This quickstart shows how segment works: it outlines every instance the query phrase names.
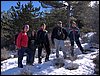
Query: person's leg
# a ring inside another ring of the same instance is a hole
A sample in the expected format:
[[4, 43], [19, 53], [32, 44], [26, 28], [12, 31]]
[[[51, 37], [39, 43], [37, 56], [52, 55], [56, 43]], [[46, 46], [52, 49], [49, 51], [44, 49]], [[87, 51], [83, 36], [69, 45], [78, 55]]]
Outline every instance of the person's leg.
[[25, 49], [26, 48], [22, 48], [18, 50], [18, 66], [19, 68], [23, 68], [22, 60], [24, 55]]
[[80, 49], [83, 54], [87, 54], [84, 52], [83, 46], [82, 48], [80, 41], [78, 40], [76, 41], [75, 41], [77, 45]]
[[66, 52], [64, 42], [64, 40], [60, 40], [61, 51], [62, 49], [64, 59], [67, 57], [66, 54], [67, 56]]
[[58, 59], [59, 55], [59, 46], [60, 48], [59, 44], [59, 40], [55, 39], [54, 40], [56, 51], [56, 56]]
[[33, 50], [28, 48], [26, 50], [27, 56], [26, 60], [26, 64], [32, 65], [33, 63], [32, 59], [33, 61]]
[[42, 47], [44, 46], [41, 45], [39, 46], [38, 47], [38, 63], [43, 63], [41, 62], [42, 56], [41, 55], [42, 51]]
[[46, 54], [45, 62], [46, 61], [50, 60], [49, 59], [50, 51], [50, 46], [45, 44]]
[[35, 54], [36, 50], [36, 46], [33, 50], [33, 56], [32, 60], [33, 58], [32, 62], [34, 63]]
[[74, 56], [74, 41], [70, 41], [71, 43], [71, 56]]

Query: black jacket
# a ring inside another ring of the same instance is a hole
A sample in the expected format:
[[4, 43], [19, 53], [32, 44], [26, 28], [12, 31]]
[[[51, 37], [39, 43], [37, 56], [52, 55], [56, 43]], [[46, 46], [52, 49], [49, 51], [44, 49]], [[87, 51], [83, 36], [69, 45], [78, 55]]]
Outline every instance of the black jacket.
[[45, 44], [49, 46], [50, 45], [49, 42], [48, 34], [47, 30], [44, 30], [44, 31], [41, 29], [39, 29], [37, 33], [37, 42], [38, 46], [40, 44]]
[[69, 29], [69, 34], [68, 35], [70, 39], [70, 41], [75, 41], [79, 40], [80, 34], [79, 28], [77, 27], [72, 27], [70, 28]]
[[68, 34], [67, 33], [66, 29], [63, 27], [56, 26], [55, 28], [54, 26], [51, 37], [52, 43], [54, 43], [54, 38], [58, 39], [59, 40], [66, 40]]
[[36, 31], [33, 37], [31, 33], [31, 36], [27, 39], [29, 39], [28, 42], [28, 47], [32, 49], [36, 48], [37, 44], [36, 33]]

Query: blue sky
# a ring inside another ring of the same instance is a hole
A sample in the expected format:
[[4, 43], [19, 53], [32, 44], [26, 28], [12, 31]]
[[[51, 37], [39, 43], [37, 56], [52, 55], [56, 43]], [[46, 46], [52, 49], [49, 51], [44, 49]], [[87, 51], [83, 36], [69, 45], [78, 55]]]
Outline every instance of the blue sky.
[[[5, 11], [9, 10], [11, 6], [16, 6], [18, 1], [1, 1], [1, 11]], [[38, 7], [42, 5], [37, 1], [33, 1], [32, 0], [34, 7]], [[21, 1], [20, 0], [21, 4], [26, 4], [30, 1]], [[41, 7], [40, 11], [48, 10], [50, 9], [43, 8]]]

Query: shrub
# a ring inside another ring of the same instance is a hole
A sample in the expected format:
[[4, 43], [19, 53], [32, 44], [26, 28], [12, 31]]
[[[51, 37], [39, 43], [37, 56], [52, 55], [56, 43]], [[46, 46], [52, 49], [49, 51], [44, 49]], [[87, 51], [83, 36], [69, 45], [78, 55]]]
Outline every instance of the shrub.
[[1, 61], [9, 58], [10, 57], [9, 52], [9, 50], [8, 52], [6, 48], [2, 48], [1, 51]]

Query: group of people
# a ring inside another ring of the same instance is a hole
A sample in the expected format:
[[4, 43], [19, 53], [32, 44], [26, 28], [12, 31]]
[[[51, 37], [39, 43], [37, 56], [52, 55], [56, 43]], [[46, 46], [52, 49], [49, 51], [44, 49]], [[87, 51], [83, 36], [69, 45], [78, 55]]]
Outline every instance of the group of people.
[[[27, 33], [29, 30], [29, 25], [24, 25], [24, 27], [23, 27], [21, 32], [19, 33], [17, 38], [16, 41], [16, 45], [18, 49], [18, 66], [19, 68], [23, 68], [22, 60], [23, 60], [24, 53], [26, 52], [27, 54], [26, 64], [29, 65], [33, 65], [34, 61], [34, 60], [36, 49], [38, 49], [38, 63], [42, 63], [42, 49], [44, 48], [46, 52], [45, 62], [48, 61], [49, 61], [49, 56], [51, 51], [50, 46], [50, 41], [48, 35], [48, 31], [46, 29], [46, 24], [44, 23], [43, 22], [40, 26], [40, 27], [37, 32], [33, 29], [35, 28], [32, 29], [31, 36], [28, 36]], [[79, 28], [78, 28], [76, 23], [73, 21], [71, 22], [70, 29], [69, 27], [66, 31], [66, 28], [62, 26], [62, 21], [58, 21], [57, 25], [53, 28], [51, 36], [51, 41], [54, 46], [55, 46], [56, 50], [56, 57], [59, 58], [59, 52], [60, 48], [62, 50], [64, 59], [66, 59], [67, 55], [67, 49], [65, 49], [64, 42], [67, 38], [68, 37], [69, 37], [71, 44], [71, 55], [74, 56], [74, 40], [78, 46], [83, 54], [87, 54], [86, 53], [82, 47], [80, 42], [79, 39], [80, 35]]]

